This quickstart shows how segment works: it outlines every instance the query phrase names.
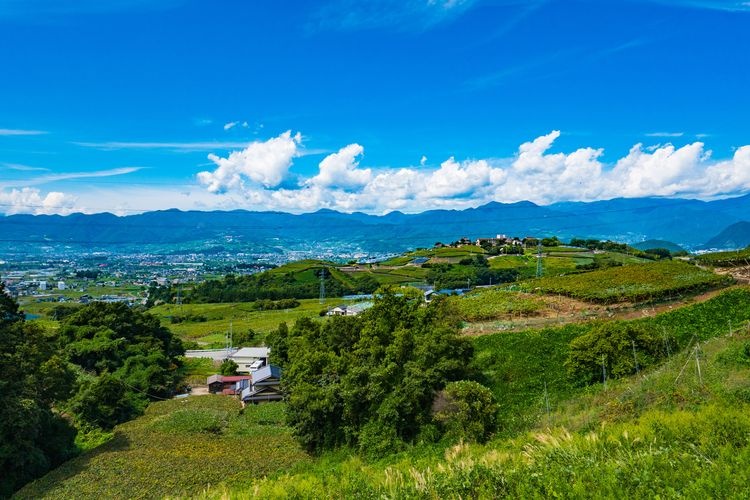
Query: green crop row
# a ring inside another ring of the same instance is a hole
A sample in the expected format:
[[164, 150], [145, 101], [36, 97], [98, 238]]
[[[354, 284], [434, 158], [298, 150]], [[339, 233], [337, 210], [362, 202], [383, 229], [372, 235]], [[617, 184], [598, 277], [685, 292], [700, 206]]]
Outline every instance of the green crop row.
[[539, 298], [519, 293], [493, 289], [479, 289], [463, 297], [452, 297], [451, 299], [456, 305], [462, 318], [466, 321], [483, 321], [496, 319], [515, 314], [530, 315], [537, 313], [544, 305]]
[[729, 284], [731, 278], [724, 277], [680, 261], [661, 261], [647, 264], [627, 265], [567, 276], [546, 277], [522, 283], [520, 287], [523, 291], [563, 295], [587, 301], [602, 303], [633, 302], [663, 299], [686, 293], [696, 293], [724, 285]]
[[750, 265], [750, 247], [741, 250], [709, 253], [701, 255], [695, 258], [697, 261], [702, 264], [720, 267], [729, 267], [745, 265]]

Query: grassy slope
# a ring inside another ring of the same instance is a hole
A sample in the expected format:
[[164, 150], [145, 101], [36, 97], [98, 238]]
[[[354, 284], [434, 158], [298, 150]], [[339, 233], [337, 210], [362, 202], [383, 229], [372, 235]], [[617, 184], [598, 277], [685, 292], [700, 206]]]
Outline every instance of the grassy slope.
[[64, 464], [42, 478], [28, 485], [17, 494], [17, 498], [154, 498], [169, 495], [189, 495], [198, 493], [210, 485], [222, 482], [246, 481], [291, 468], [310, 460], [293, 439], [288, 428], [283, 425], [283, 405], [279, 403], [250, 407], [241, 412], [239, 403], [234, 399], [221, 396], [202, 396], [152, 404], [142, 417], [117, 427], [114, 438], [109, 442]]
[[611, 384], [607, 390], [598, 390], [570, 401], [570, 405], [551, 413], [550, 424], [508, 439], [498, 439], [484, 445], [457, 445], [439, 453], [405, 455], [382, 463], [367, 464], [354, 457], [328, 469], [315, 468], [309, 473], [284, 475], [261, 481], [253, 488], [223, 486], [208, 492], [208, 497], [337, 498], [551, 498], [748, 498], [750, 492], [750, 358], [735, 355], [750, 343], [746, 333], [731, 339], [719, 338], [704, 344], [706, 366], [712, 367], [701, 385], [693, 374], [676, 380], [684, 364], [680, 356], [653, 371]]
[[523, 290], [564, 295], [583, 300], [605, 303], [659, 299], [683, 293], [692, 293], [720, 286], [726, 282], [726, 278], [680, 261], [660, 261], [646, 264], [616, 267], [568, 276], [556, 276], [527, 281], [519, 286]]
[[[252, 486], [225, 486], [207, 492], [209, 497], [373, 498], [544, 497], [633, 497], [746, 498], [750, 493], [750, 341], [747, 322], [750, 317], [750, 290], [732, 290], [709, 302], [653, 318], [653, 327], [672, 325], [682, 339], [695, 333], [707, 341], [701, 343], [702, 383], [697, 376], [689, 350], [675, 355], [663, 364], [632, 377], [584, 389], [551, 385], [551, 413], [543, 411], [543, 385], [535, 373], [545, 371], [548, 377], [560, 376], [568, 339], [583, 331], [564, 328], [534, 337], [534, 333], [498, 335], [477, 340], [480, 353], [490, 354], [510, 370], [484, 373], [495, 379], [505, 421], [525, 405], [532, 407], [533, 417], [513, 432], [507, 430], [487, 445], [461, 445], [446, 449], [420, 447], [377, 463], [365, 463], [357, 458], [344, 459], [336, 463], [313, 464], [308, 472], [284, 475], [260, 481]], [[723, 334], [728, 318], [735, 320], [732, 337]], [[514, 356], [520, 349], [534, 351], [536, 363], [528, 356]]]
[[[708, 497], [747, 496], [750, 476], [750, 341], [747, 336], [750, 313], [750, 288], [735, 288], [708, 301], [643, 320], [651, 328], [668, 331], [675, 356], [638, 376], [583, 389], [569, 384], [563, 364], [570, 339], [587, 331], [590, 325], [575, 325], [539, 331], [491, 335], [475, 339], [476, 365], [500, 400], [503, 429], [492, 443], [445, 449], [445, 445], [421, 445], [377, 463], [366, 463], [344, 450], [316, 459], [307, 458], [290, 439], [289, 430], [279, 425], [281, 406], [251, 408], [239, 416], [235, 401], [214, 396], [153, 404], [144, 417], [118, 427], [115, 440], [66, 464], [23, 490], [22, 497], [117, 496], [126, 497], [200, 494], [209, 485], [224, 484], [203, 494], [212, 498], [249, 496], [318, 498], [379, 497], [423, 497], [440, 498], [507, 495], [512, 497], [601, 495], [646, 497], [686, 495]], [[678, 346], [686, 346], [695, 334], [701, 341], [703, 385], [685, 352], [678, 353]], [[545, 414], [544, 381], [550, 398], [551, 415]], [[735, 332], [727, 338], [730, 320]]]

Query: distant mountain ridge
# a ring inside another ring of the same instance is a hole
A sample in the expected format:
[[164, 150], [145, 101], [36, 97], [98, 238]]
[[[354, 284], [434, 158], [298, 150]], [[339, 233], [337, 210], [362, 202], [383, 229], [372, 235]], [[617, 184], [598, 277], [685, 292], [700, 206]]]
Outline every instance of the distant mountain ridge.
[[399, 252], [410, 248], [433, 245], [437, 241], [447, 243], [464, 236], [474, 238], [505, 234], [511, 236], [557, 236], [562, 239], [574, 237], [609, 239], [632, 243], [651, 239], [670, 241], [687, 248], [698, 248], [734, 224], [746, 221], [750, 212], [750, 194], [741, 197], [707, 202], [687, 199], [641, 198], [590, 202], [566, 202], [543, 206], [526, 201], [508, 204], [496, 202], [463, 210], [432, 210], [415, 214], [395, 212], [380, 216], [357, 212], [349, 214], [326, 209], [299, 215], [273, 211], [253, 212], [244, 210], [222, 211], [182, 211], [174, 209], [120, 217], [107, 213], [87, 215], [13, 215], [0, 217], [0, 244], [57, 244], [90, 246], [202, 244], [206, 246], [230, 242], [256, 248], [271, 248], [294, 244], [334, 244], [348, 242], [374, 252]]
[[707, 249], [715, 248], [720, 249], [729, 249], [744, 248], [750, 245], [750, 222], [746, 221], [742, 221], [731, 225], [726, 228], [720, 233], [706, 242], [704, 246]]

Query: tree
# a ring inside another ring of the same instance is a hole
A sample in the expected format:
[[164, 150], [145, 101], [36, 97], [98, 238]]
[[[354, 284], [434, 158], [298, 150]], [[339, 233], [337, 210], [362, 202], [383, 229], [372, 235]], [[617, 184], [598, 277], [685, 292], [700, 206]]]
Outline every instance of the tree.
[[230, 359], [226, 359], [221, 363], [219, 371], [221, 375], [228, 376], [236, 375], [239, 367], [237, 363]]
[[569, 373], [573, 379], [582, 384], [590, 384], [602, 381], [604, 368], [608, 378], [616, 378], [636, 373], [638, 367], [644, 367], [663, 357], [663, 339], [636, 323], [614, 321], [600, 324], [589, 333], [576, 338], [570, 344], [570, 351], [566, 364]]
[[284, 376], [284, 388], [288, 395], [287, 417], [296, 437], [307, 450], [317, 452], [343, 445], [357, 446], [365, 454], [377, 456], [414, 440], [423, 426], [431, 424], [430, 408], [435, 394], [449, 381], [463, 378], [472, 353], [471, 344], [459, 335], [459, 322], [450, 302], [437, 299], [427, 307], [420, 307], [420, 302], [387, 293], [375, 300], [375, 305], [363, 315], [355, 317], [335, 317], [323, 324], [307, 320], [299, 320], [287, 336], [288, 361]]
[[37, 326], [25, 323], [16, 303], [7, 295], [0, 282], [0, 471], [0, 497], [6, 497], [25, 483], [43, 474], [77, 453], [74, 443], [75, 431], [63, 417], [53, 409], [53, 405], [67, 398], [71, 391], [75, 377], [72, 369], [58, 353], [56, 339]]
[[[150, 399], [170, 397], [180, 380], [180, 357], [185, 353], [181, 341], [159, 323], [158, 318], [130, 308], [123, 304], [107, 304], [98, 302], [87, 305], [64, 320], [59, 333], [65, 356], [82, 370], [81, 390], [71, 403], [71, 410], [82, 424], [109, 428], [140, 413]], [[110, 396], [103, 397], [100, 391], [114, 391]], [[89, 407], [97, 404], [102, 407], [95, 410]], [[101, 380], [87, 379], [101, 376]]]
[[432, 407], [435, 421], [439, 424], [446, 436], [453, 441], [485, 442], [496, 428], [497, 422], [497, 404], [491, 390], [476, 382], [463, 380], [448, 384], [437, 396]]

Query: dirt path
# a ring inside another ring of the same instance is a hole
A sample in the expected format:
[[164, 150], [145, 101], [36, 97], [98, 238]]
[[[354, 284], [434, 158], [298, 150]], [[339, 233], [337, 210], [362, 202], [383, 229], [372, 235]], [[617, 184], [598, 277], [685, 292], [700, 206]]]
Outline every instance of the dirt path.
[[605, 320], [630, 320], [649, 317], [688, 305], [707, 301], [729, 288], [723, 288], [709, 291], [701, 294], [653, 304], [641, 304], [623, 303], [607, 305], [599, 305], [559, 296], [546, 296], [541, 298], [545, 303], [545, 307], [538, 315], [523, 317], [518, 316], [502, 318], [495, 320], [468, 324], [463, 330], [464, 335], [475, 336], [501, 332], [509, 332], [589, 321], [598, 319]]

